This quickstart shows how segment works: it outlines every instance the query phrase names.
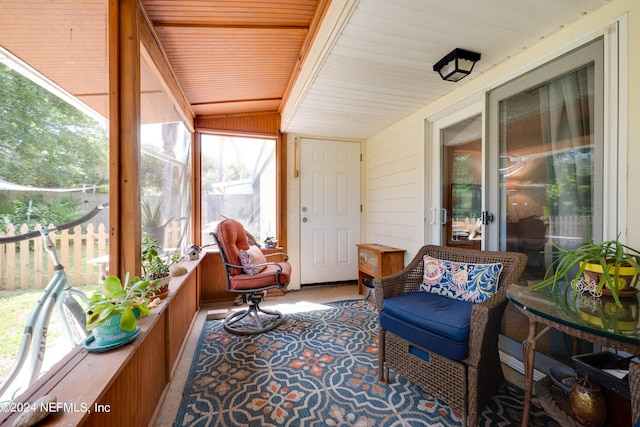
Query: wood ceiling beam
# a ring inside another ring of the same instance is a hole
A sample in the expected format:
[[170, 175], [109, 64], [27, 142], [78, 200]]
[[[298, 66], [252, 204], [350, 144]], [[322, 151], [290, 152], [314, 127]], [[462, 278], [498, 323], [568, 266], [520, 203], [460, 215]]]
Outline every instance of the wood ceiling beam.
[[155, 67], [155, 71], [161, 75], [157, 78], [165, 88], [165, 90], [174, 103], [180, 115], [190, 132], [194, 132], [194, 121], [195, 115], [187, 98], [164, 51], [157, 35], [145, 10], [141, 6], [140, 11], [141, 22], [140, 25], [140, 39], [145, 48], [142, 52], [148, 59]]
[[309, 26], [309, 31], [304, 42], [299, 55], [298, 60], [294, 68], [290, 79], [284, 92], [280, 106], [278, 110], [281, 113], [292, 92], [294, 86], [299, 76], [310, 49], [318, 33], [320, 27], [329, 7], [331, 4], [331, 0], [320, 0], [312, 20]]
[[247, 99], [239, 100], [219, 101], [213, 102], [193, 103], [192, 106], [209, 106], [230, 105], [234, 105], [243, 103], [254, 102], [264, 102], [277, 101], [281, 101], [282, 98], [265, 98]]
[[175, 28], [192, 28], [215, 29], [254, 29], [265, 30], [263, 29], [272, 30], [289, 30], [298, 31], [302, 30], [306, 31], [310, 27], [306, 25], [288, 25], [256, 24], [204, 24], [194, 23], [192, 24], [178, 23], [167, 21], [154, 21], [153, 23], [154, 27]]

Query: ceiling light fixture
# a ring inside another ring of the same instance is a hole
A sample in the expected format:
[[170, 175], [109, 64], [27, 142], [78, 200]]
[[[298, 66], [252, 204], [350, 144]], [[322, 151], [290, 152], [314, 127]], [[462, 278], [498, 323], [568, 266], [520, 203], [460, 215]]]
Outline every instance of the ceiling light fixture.
[[457, 82], [469, 74], [470, 74], [476, 62], [481, 58], [481, 54], [458, 48], [456, 48], [433, 66], [433, 70], [438, 72], [443, 80]]

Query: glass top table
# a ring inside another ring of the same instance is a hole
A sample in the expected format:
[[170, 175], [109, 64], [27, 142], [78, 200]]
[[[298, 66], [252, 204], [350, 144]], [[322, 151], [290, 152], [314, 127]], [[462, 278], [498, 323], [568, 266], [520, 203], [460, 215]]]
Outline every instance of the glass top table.
[[[638, 293], [619, 299], [623, 307], [618, 307], [612, 297], [594, 297], [588, 294], [576, 294], [567, 283], [562, 282], [553, 287], [549, 286], [543, 289], [534, 291], [526, 286], [511, 284], [507, 290], [507, 297], [529, 320], [529, 336], [523, 343], [523, 353], [525, 369], [525, 399], [522, 426], [527, 426], [530, 414], [535, 358], [535, 347], [537, 340], [552, 328], [562, 331], [573, 337], [614, 349], [623, 350], [636, 355], [640, 355], [640, 302]], [[544, 329], [538, 333], [536, 325], [545, 325]], [[640, 397], [632, 395], [632, 401]]]
[[625, 342], [635, 346], [640, 346], [640, 305], [639, 294], [634, 294], [625, 298], [619, 298], [623, 307], [617, 307], [613, 298], [605, 296], [599, 297], [582, 294], [576, 294], [566, 282], [559, 282], [553, 290], [550, 286], [541, 290], [532, 291], [527, 286], [511, 285], [507, 290], [507, 298], [520, 309], [556, 322], [567, 327], [573, 328], [586, 333], [599, 335], [603, 337]]

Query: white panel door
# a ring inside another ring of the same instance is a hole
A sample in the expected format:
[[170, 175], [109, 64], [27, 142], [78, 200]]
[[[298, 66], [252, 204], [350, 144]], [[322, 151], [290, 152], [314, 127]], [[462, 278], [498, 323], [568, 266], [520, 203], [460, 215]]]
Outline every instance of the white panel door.
[[307, 284], [353, 280], [357, 280], [357, 244], [360, 238], [360, 143], [309, 139], [302, 139], [300, 146], [301, 235], [301, 284]]

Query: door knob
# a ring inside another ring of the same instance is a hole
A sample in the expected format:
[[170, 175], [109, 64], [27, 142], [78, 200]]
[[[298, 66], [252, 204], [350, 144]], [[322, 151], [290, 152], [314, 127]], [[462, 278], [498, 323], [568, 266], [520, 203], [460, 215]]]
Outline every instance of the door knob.
[[302, 220], [302, 222], [307, 222], [308, 220], [308, 218], [307, 217], [303, 217]]

